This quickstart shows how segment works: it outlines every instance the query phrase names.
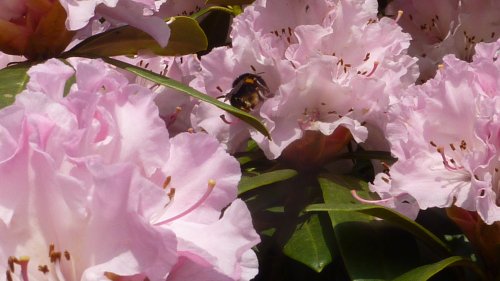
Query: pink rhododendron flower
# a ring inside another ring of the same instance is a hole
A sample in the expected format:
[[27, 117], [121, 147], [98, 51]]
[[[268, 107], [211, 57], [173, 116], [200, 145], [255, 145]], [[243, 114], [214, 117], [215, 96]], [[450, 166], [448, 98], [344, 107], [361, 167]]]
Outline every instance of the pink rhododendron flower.
[[480, 42], [493, 42], [500, 38], [500, 24], [498, 20], [500, 12], [500, 2], [493, 0], [441, 0], [437, 1], [395, 0], [390, 3], [385, 11], [387, 15], [396, 15], [399, 9], [404, 14], [398, 22], [404, 30], [412, 35], [413, 39], [408, 53], [419, 58], [418, 64], [421, 72], [419, 79], [422, 83], [435, 75], [438, 66], [446, 54], [454, 54], [462, 60], [471, 61], [474, 51], [474, 46]]
[[[203, 80], [204, 89], [198, 89], [214, 97], [226, 95], [231, 89], [234, 79], [244, 73], [255, 73], [263, 78], [270, 90], [272, 97], [262, 102], [250, 112], [262, 120], [271, 133], [272, 140], [225, 115], [226, 123], [220, 120], [223, 113], [203, 104], [194, 111], [193, 124], [198, 124], [198, 128], [215, 135], [234, 152], [247, 137], [247, 130], [269, 159], [277, 159], [288, 145], [302, 138], [307, 131], [318, 131], [328, 137], [339, 127], [347, 128], [357, 142], [369, 141], [373, 147], [379, 139], [369, 140], [368, 127], [381, 131], [385, 124], [384, 112], [389, 105], [399, 98], [399, 92], [416, 80], [416, 69], [415, 60], [405, 54], [410, 39], [393, 20], [386, 18], [377, 20], [377, 1], [300, 1], [292, 3], [288, 1], [257, 1], [234, 20], [231, 49], [216, 49], [201, 58], [202, 76], [192, 81]], [[276, 20], [275, 13], [285, 14], [286, 22]]]
[[[203, 280], [197, 274], [206, 272], [223, 280], [250, 280], [257, 272], [257, 260], [251, 248], [260, 240], [253, 228], [248, 210], [243, 202], [236, 199], [236, 186], [240, 177], [239, 163], [224, 151], [217, 141], [205, 134], [181, 134], [171, 139], [159, 114], [150, 90], [136, 84], [130, 84], [124, 75], [95, 60], [69, 59], [75, 69], [55, 59], [29, 69], [30, 80], [25, 91], [18, 95], [14, 104], [0, 111], [0, 248], [0, 268], [14, 280], [98, 280], [122, 278], [126, 280], [177, 280], [183, 276], [193, 276], [192, 280]], [[65, 94], [65, 83], [72, 75], [76, 75], [76, 84]]]
[[94, 17], [103, 17], [119, 24], [128, 24], [146, 32], [156, 39], [161, 46], [166, 46], [170, 35], [170, 30], [167, 24], [162, 17], [155, 16], [155, 12], [158, 12], [160, 6], [167, 1], [165, 0], [91, 0], [59, 0], [66, 11], [68, 16], [66, 21], [66, 25], [69, 30], [78, 30], [83, 28], [91, 22]]
[[[193, 107], [197, 104], [199, 104], [199, 100], [192, 98], [186, 94], [168, 87], [156, 84], [146, 79], [134, 76], [131, 79], [137, 83], [151, 89], [156, 96], [155, 101], [159, 110], [160, 116], [164, 121], [167, 128], [171, 136], [175, 135], [182, 132], [191, 131], [192, 127], [190, 117]], [[195, 73], [201, 71], [200, 63], [196, 55], [189, 55], [178, 57], [164, 57], [147, 54], [140, 54], [134, 58], [124, 57], [119, 57], [120, 60], [136, 65], [148, 70], [178, 81], [185, 84], [189, 84], [195, 77]]]
[[[275, 62], [271, 59], [267, 59], [259, 62], [257, 57], [255, 57], [250, 54], [241, 57], [234, 54], [234, 49], [223, 47], [215, 48], [208, 54], [201, 58], [201, 75], [197, 75], [189, 85], [194, 88], [211, 96], [225, 101], [229, 103], [225, 95], [231, 91], [233, 82], [240, 74], [257, 72], [264, 79], [271, 93], [275, 93], [288, 76], [292, 74], [292, 68], [290, 64], [284, 61]], [[235, 117], [209, 104], [202, 103], [194, 107], [191, 121], [196, 131], [205, 131], [212, 135], [216, 136], [227, 148], [231, 153], [240, 150], [245, 141], [249, 139], [251, 128], [247, 124]], [[252, 114], [257, 115], [260, 109], [260, 104], [253, 110]]]
[[422, 85], [412, 87], [405, 93], [407, 97], [392, 107], [389, 113], [391, 119], [387, 127], [387, 137], [391, 143], [392, 154], [399, 159], [386, 173], [379, 174], [371, 189], [379, 193], [382, 198], [398, 198], [407, 194], [414, 198], [422, 210], [431, 207], [447, 207], [455, 205], [470, 211], [477, 211], [480, 217], [489, 224], [500, 220], [499, 157], [500, 157], [499, 122], [500, 64], [498, 60], [500, 49], [500, 41], [488, 44], [482, 43], [477, 45], [473, 63], [464, 62], [450, 55], [444, 57], [444, 65], [435, 78]]

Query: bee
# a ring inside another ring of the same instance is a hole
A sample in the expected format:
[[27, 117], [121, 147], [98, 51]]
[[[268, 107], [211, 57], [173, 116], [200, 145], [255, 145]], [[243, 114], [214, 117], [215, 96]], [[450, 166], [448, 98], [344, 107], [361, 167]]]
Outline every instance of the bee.
[[269, 89], [262, 77], [256, 74], [244, 73], [238, 77], [234, 80], [232, 85], [232, 89], [225, 97], [225, 101], [229, 100], [231, 105], [244, 111], [249, 112], [253, 110], [258, 104], [268, 98], [272, 97]]

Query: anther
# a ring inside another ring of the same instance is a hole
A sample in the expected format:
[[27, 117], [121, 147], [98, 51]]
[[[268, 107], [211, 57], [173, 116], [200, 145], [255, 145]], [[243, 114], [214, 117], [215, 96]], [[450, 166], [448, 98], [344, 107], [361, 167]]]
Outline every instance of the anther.
[[64, 256], [67, 261], [69, 261], [71, 257], [69, 251], [65, 250], [64, 252]]
[[53, 251], [50, 257], [50, 261], [53, 263], [58, 262], [56, 261], [60, 261], [61, 257], [61, 252], [54, 251], [54, 253]]
[[433, 147], [437, 147], [437, 145], [432, 141], [430, 141], [430, 143]]
[[174, 198], [176, 190], [175, 188], [171, 188], [168, 193], [167, 195], [169, 198], [169, 200], [172, 200]]
[[38, 268], [39, 271], [45, 274], [47, 274], [49, 271], [49, 269], [47, 265], [39, 265]]
[[166, 189], [170, 183], [171, 181], [171, 176], [167, 176], [162, 186], [164, 190], [165, 189]]
[[15, 257], [11, 256], [8, 259], [8, 264], [10, 271], [14, 272], [15, 270], [14, 271], [15, 267], [14, 269], [14, 263], [16, 263], [17, 259]]
[[466, 140], [462, 140], [460, 144], [460, 149], [465, 150], [467, 149], [467, 145], [465, 141]]

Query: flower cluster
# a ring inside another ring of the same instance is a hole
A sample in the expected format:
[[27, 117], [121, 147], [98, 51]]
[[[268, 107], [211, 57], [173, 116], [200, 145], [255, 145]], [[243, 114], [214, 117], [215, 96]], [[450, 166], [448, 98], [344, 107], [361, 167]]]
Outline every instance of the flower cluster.
[[420, 73], [419, 81], [423, 82], [435, 75], [438, 65], [442, 63], [443, 56], [447, 54], [454, 54], [459, 58], [466, 61], [471, 61], [474, 54], [474, 46], [481, 42], [495, 42], [500, 36], [499, 28], [500, 2], [493, 0], [449, 0], [441, 1], [395, 0], [390, 3], [386, 9], [386, 14], [393, 15], [403, 10], [403, 15], [398, 22], [402, 27], [404, 31], [410, 33], [413, 39], [408, 50], [409, 54], [418, 58]]
[[[411, 87], [404, 94], [404, 98], [390, 109], [388, 115], [390, 119], [387, 126], [386, 136], [391, 144], [391, 153], [399, 159], [389, 170], [378, 175], [372, 190], [379, 193], [383, 199], [380, 203], [396, 206], [407, 195], [413, 197], [420, 208], [458, 206], [467, 210], [476, 211], [485, 222], [489, 224], [500, 220], [500, 161], [500, 134], [499, 126], [500, 102], [499, 98], [500, 88], [500, 41], [492, 43], [481, 43], [476, 46], [476, 53], [471, 63], [464, 62], [451, 55], [445, 56], [443, 64], [435, 77], [424, 84]], [[413, 217], [417, 214], [400, 209], [408, 215]]]
[[[72, 67], [53, 59], [29, 69], [30, 81], [25, 91], [17, 96], [15, 103], [0, 112], [0, 174], [2, 181], [0, 192], [0, 267], [7, 275], [8, 280], [149, 280], [206, 280], [207, 275], [216, 280], [250, 280], [257, 272], [257, 259], [251, 248], [260, 240], [254, 229], [249, 212], [242, 200], [236, 200], [236, 186], [240, 177], [239, 163], [224, 151], [217, 141], [208, 135], [184, 133], [170, 138], [150, 90], [141, 86], [129, 83], [126, 77], [97, 60], [70, 59]], [[69, 89], [64, 87], [72, 75], [76, 81]]]
[[271, 140], [250, 129], [246, 125], [208, 104], [201, 104], [194, 109], [191, 120], [195, 129], [202, 130], [214, 135], [232, 151], [238, 151], [244, 141], [252, 136], [269, 159], [277, 159], [288, 146], [304, 137], [325, 138], [333, 135], [336, 130], [348, 129], [338, 141], [343, 144], [351, 138], [358, 142], [366, 141], [369, 137], [368, 126], [378, 131], [384, 124], [384, 113], [393, 96], [397, 96], [400, 90], [414, 82], [417, 74], [415, 60], [406, 54], [410, 39], [392, 19], [387, 18], [377, 19], [377, 1], [262, 1], [257, 1], [234, 20], [231, 36], [233, 46], [216, 48], [201, 58], [201, 72], [190, 85], [214, 97], [220, 97], [228, 94], [234, 85], [233, 81], [241, 75], [247, 73], [260, 75], [269, 89], [270, 98], [263, 100], [250, 111], [259, 118], [271, 132]]

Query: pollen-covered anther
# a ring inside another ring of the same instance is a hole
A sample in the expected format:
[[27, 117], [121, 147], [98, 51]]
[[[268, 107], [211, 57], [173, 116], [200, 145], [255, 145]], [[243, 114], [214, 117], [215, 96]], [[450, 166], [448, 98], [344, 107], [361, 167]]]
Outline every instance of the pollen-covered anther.
[[166, 189], [169, 185], [171, 181], [171, 176], [167, 176], [162, 186], [164, 190], [165, 189]]
[[63, 254], [64, 254], [65, 259], [68, 261], [71, 259], [71, 255], [70, 255], [69, 251], [65, 250]]
[[50, 271], [47, 265], [39, 265], [38, 268], [39, 271], [45, 274], [46, 274]]
[[54, 263], [61, 260], [62, 255], [61, 252], [55, 251], [54, 250], [50, 256], [50, 259], [51, 263]]
[[167, 195], [171, 201], [175, 196], [175, 192], [176, 190], [175, 188], [171, 188], [168, 193]]
[[460, 149], [462, 150], [466, 150], [467, 148], [467, 142], [466, 144], [465, 140], [462, 140], [460, 144]]
[[208, 182], [208, 187], [213, 189], [215, 187], [216, 183], [217, 182], [213, 179], [209, 179]]

